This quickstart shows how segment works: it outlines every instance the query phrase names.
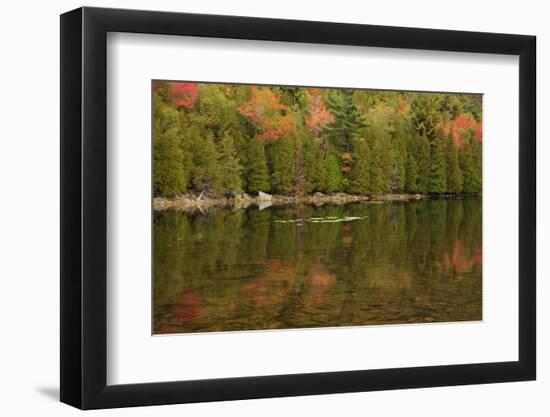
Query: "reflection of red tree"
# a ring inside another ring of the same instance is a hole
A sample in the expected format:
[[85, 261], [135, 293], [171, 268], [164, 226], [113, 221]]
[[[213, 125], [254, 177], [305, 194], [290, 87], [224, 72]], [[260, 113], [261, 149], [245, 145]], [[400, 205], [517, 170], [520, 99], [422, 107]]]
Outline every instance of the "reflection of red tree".
[[253, 300], [259, 305], [267, 305], [278, 304], [284, 301], [294, 279], [296, 273], [295, 268], [288, 265], [277, 259], [267, 260], [265, 272], [246, 284], [241, 289], [242, 293]]
[[327, 271], [321, 264], [315, 264], [310, 267], [307, 274], [306, 279], [310, 284], [311, 288], [311, 293], [312, 297], [310, 303], [312, 305], [316, 305], [322, 303], [326, 292], [336, 281], [335, 276]]
[[189, 291], [182, 294], [180, 301], [181, 306], [177, 312], [177, 318], [183, 323], [188, 322], [192, 320], [200, 315], [202, 311], [204, 303], [203, 297], [197, 292]]
[[481, 245], [477, 247], [473, 256], [469, 256], [464, 253], [464, 246], [463, 241], [457, 240], [454, 247], [451, 255], [447, 254], [444, 255], [444, 268], [447, 273], [452, 269], [457, 273], [461, 273], [466, 271], [470, 271], [474, 265], [481, 265], [482, 261], [482, 250]]

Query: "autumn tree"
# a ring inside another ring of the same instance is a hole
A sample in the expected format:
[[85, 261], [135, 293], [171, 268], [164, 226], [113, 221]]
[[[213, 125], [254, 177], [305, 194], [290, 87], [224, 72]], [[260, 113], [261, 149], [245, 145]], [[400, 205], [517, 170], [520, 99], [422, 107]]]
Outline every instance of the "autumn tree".
[[270, 142], [275, 141], [290, 133], [292, 129], [292, 116], [286, 112], [288, 106], [280, 103], [280, 97], [267, 87], [259, 87], [253, 86], [251, 90], [252, 94], [251, 98], [238, 109], [241, 115], [243, 115], [256, 130], [258, 140]]

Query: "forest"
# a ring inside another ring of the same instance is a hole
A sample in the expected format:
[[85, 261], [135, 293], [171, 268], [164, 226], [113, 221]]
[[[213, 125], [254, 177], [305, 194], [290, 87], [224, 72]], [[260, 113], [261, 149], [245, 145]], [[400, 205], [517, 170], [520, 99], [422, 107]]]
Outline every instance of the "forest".
[[235, 197], [245, 192], [254, 195], [261, 191], [281, 195], [303, 196], [315, 193], [332, 194], [340, 192], [365, 196], [389, 194], [480, 194], [482, 190], [482, 96], [471, 94], [449, 94], [329, 88], [318, 88], [179, 82], [153, 81], [153, 196], [169, 198], [200, 194], [211, 197]]

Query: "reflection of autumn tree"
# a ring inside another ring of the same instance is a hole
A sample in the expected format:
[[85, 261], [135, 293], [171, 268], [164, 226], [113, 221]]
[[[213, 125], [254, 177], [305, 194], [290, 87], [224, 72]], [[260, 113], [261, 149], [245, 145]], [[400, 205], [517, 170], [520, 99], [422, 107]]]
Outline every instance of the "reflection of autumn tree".
[[[207, 209], [193, 213], [171, 212], [155, 213], [154, 270], [155, 304], [168, 329], [200, 330], [343, 325], [402, 321], [415, 316], [418, 309], [423, 312], [420, 319], [431, 316], [433, 310], [446, 303], [442, 313], [452, 319], [456, 309], [464, 309], [481, 295], [481, 205], [477, 199], [355, 204], [343, 206], [301, 206], [273, 207], [260, 211], [255, 208], [244, 210]], [[347, 222], [307, 223], [308, 218], [338, 218], [360, 216], [361, 220]], [[464, 311], [464, 317], [475, 318], [480, 310]], [[286, 219], [304, 219], [298, 223], [275, 223]]]

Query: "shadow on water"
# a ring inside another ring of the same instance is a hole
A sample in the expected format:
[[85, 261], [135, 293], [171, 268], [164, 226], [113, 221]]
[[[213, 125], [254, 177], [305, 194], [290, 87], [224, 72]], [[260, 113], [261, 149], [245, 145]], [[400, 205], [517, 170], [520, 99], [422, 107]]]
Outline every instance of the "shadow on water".
[[240, 209], [211, 209], [202, 214], [171, 211], [154, 212], [154, 329], [157, 334], [219, 331], [438, 322], [482, 320], [482, 286], [481, 282], [482, 246], [481, 197], [465, 199], [383, 203], [359, 203], [340, 206], [293, 206]]

